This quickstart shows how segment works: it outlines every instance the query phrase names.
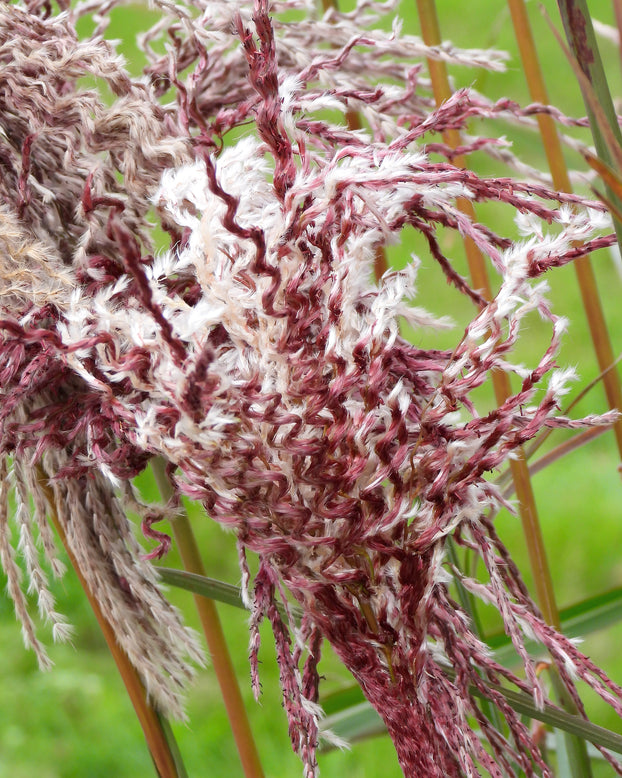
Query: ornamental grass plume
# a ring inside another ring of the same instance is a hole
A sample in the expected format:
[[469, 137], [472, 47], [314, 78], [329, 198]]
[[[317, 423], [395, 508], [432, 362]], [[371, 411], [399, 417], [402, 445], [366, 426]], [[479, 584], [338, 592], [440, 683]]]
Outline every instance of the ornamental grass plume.
[[[201, 659], [196, 643], [157, 588], [155, 571], [133, 540], [125, 509], [139, 507], [152, 558], [166, 552], [170, 540], [154, 526], [163, 514], [141, 502], [132, 482], [154, 456], [164, 458], [175, 492], [202, 503], [212, 518], [235, 533], [249, 608], [252, 682], [258, 695], [259, 624], [267, 617], [273, 629], [292, 744], [313, 777], [321, 725], [318, 664], [322, 640], [329, 642], [386, 724], [405, 776], [552, 775], [531, 732], [501, 693], [501, 684], [517, 687], [543, 706], [547, 693], [524, 644], [527, 637], [543, 644], [581, 715], [586, 716], [574, 682], [584, 681], [622, 716], [622, 691], [568, 640], [543, 621], [494, 526], [492, 515], [506, 501], [488, 478], [544, 428], [607, 425], [616, 413], [570, 420], [557, 412], [573, 371], [556, 368], [555, 357], [566, 322], [547, 305], [544, 273], [612, 242], [602, 204], [552, 190], [543, 175], [484, 177], [453, 165], [455, 152], [436, 137], [477, 117], [524, 122], [537, 110], [569, 122], [555, 110], [486, 100], [472, 90], [460, 90], [436, 109], [420, 61], [424, 56], [490, 70], [504, 66], [501, 53], [426, 46], [398, 28], [382, 32], [377, 16], [394, 12], [396, 4], [360, 2], [353, 12], [319, 12], [303, 1], [155, 3], [162, 19], [141, 38], [147, 61], [142, 78], [131, 78], [103, 33], [112, 1], [90, 0], [52, 15], [49, 4], [34, 1], [0, 9], [2, 208], [0, 215], [0, 449], [2, 456], [0, 556], [27, 642], [45, 663], [20, 585], [16, 554], [22, 555], [42, 612], [62, 638], [68, 629], [51, 601], [35, 534], [54, 572], [60, 574], [48, 514], [51, 500], [78, 565], [158, 705], [179, 715], [181, 690], [191, 674], [188, 658]], [[407, 226], [422, 234], [444, 278], [474, 303], [472, 319], [451, 350], [417, 348], [400, 334], [401, 321], [417, 329], [448, 324], [411, 305], [419, 260], [373, 279], [377, 250], [408, 238]], [[524, 667], [521, 677], [498, 665], [449, 591], [454, 576], [466, 590], [496, 607]], [[499, 276], [497, 291], [489, 301], [460, 275], [438, 242], [441, 229], [470, 237]], [[522, 238], [516, 242], [463, 215], [458, 200], [501, 202], [514, 211]], [[524, 318], [535, 311], [551, 332], [550, 345], [535, 364], [522, 366], [513, 356]], [[514, 391], [504, 402], [480, 416], [471, 395], [495, 370], [510, 375]], [[446, 555], [449, 541], [477, 553], [486, 572], [479, 580], [458, 571]], [[478, 149], [526, 172], [499, 137], [468, 137], [460, 154]], [[9, 542], [8, 491], [17, 501], [18, 547]], [[153, 215], [171, 238], [167, 251], [155, 251]], [[499, 709], [507, 734], [485, 715], [477, 694]], [[96, 21], [92, 36], [79, 40], [74, 25], [87, 14]], [[290, 595], [304, 610], [301, 624], [286, 616]], [[351, 108], [361, 112], [363, 129], [348, 128], [344, 117]], [[113, 98], [108, 102], [84, 81], [106, 85]], [[257, 554], [259, 570], [251, 581], [246, 555]], [[289, 11], [306, 11], [303, 20], [290, 21]]]

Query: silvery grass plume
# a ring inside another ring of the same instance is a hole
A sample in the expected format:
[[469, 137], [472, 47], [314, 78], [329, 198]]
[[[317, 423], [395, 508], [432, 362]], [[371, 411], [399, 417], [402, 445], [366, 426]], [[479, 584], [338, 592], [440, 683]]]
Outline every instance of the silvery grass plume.
[[[318, 13], [306, 2], [155, 2], [162, 19], [140, 39], [148, 61], [141, 79], [131, 79], [102, 35], [112, 3], [93, 0], [54, 16], [45, 2], [0, 9], [2, 150], [0, 436], [4, 467], [0, 553], [28, 642], [42, 655], [20, 587], [16, 553], [21, 552], [44, 615], [65, 631], [48, 593], [34, 533], [56, 571], [55, 553], [38, 466], [50, 480], [56, 508], [78, 562], [130, 656], [163, 706], [179, 711], [178, 688], [188, 675], [186, 656], [198, 653], [157, 588], [153, 572], [132, 539], [122, 508], [138, 504], [131, 481], [155, 455], [165, 458], [177, 493], [201, 502], [213, 519], [235, 532], [251, 615], [251, 671], [258, 694], [259, 623], [268, 617], [274, 633], [291, 738], [309, 777], [317, 774], [319, 654], [323, 638], [328, 640], [386, 723], [405, 775], [551, 775], [530, 732], [494, 686], [509, 682], [542, 704], [547, 694], [523, 645], [527, 636], [545, 646], [582, 714], [574, 681], [581, 678], [622, 715], [621, 691], [565, 638], [544, 623], [489, 517], [504, 501], [485, 475], [499, 468], [544, 427], [609, 424], [612, 414], [572, 421], [556, 414], [571, 373], [555, 369], [555, 354], [566, 323], [549, 309], [542, 274], [612, 240], [599, 235], [608, 224], [600, 205], [549, 190], [542, 180], [482, 177], [452, 165], [453, 152], [434, 133], [463, 126], [472, 116], [522, 115], [508, 100], [493, 105], [465, 89], [435, 110], [420, 62], [426, 55], [474, 67], [501, 68], [501, 54], [428, 47], [398, 30], [380, 31], [375, 14], [394, 12], [394, 4], [360, 3], [351, 13]], [[423, 235], [446, 280], [474, 302], [474, 316], [451, 351], [418, 348], [400, 336], [400, 320], [416, 328], [445, 324], [408, 303], [416, 291], [417, 258], [373, 281], [374, 255], [410, 226]], [[498, 609], [525, 670], [522, 678], [498, 665], [450, 594], [451, 569], [445, 554], [449, 538], [480, 555], [487, 573], [483, 581], [460, 574], [462, 586]], [[439, 245], [438, 228], [457, 231], [473, 240], [499, 275], [498, 291], [490, 302], [460, 276]], [[524, 238], [515, 242], [463, 216], [456, 199], [503, 202], [514, 211]], [[526, 367], [511, 362], [523, 318], [534, 310], [551, 329], [551, 344], [536, 364]], [[470, 397], [495, 369], [512, 375], [518, 390], [492, 411], [480, 416]], [[169, 540], [154, 527], [161, 514], [143, 506], [145, 534], [159, 543], [149, 556], [164, 554]], [[499, 709], [510, 734], [498, 731], [474, 698], [474, 689]], [[18, 549], [9, 544], [7, 496], [12, 487], [17, 498]], [[154, 254], [151, 209], [171, 238], [167, 252]], [[470, 137], [463, 152], [479, 149], [498, 157], [504, 140]], [[102, 80], [114, 95], [111, 105], [79, 84], [85, 76]], [[280, 615], [288, 591], [305, 614], [298, 627]], [[74, 24], [85, 14], [96, 20], [92, 37], [78, 41]], [[360, 110], [366, 129], [347, 129], [345, 115]], [[251, 582], [246, 551], [258, 554], [259, 571]], [[308, 12], [302, 21], [286, 21], [291, 10]]]
[[[51, 624], [55, 638], [68, 638], [69, 627], [56, 611], [42, 556], [56, 576], [62, 573], [47, 512], [52, 508], [80, 570], [126, 653], [139, 670], [147, 690], [159, 707], [183, 717], [182, 690], [192, 676], [190, 658], [201, 661], [200, 645], [159, 590], [154, 569], [143, 558], [112, 482], [103, 471], [92, 467], [100, 447], [113, 458], [127, 459], [126, 444], [115, 438], [115, 424], [103, 415], [96, 424], [93, 388], [68, 365], [56, 327], [70, 307], [73, 291], [90, 280], [79, 264], [87, 256], [89, 272], [104, 280], [107, 266], [118, 266], [115, 238], [107, 233], [106, 214], [92, 214], [100, 196], [124, 209], [117, 221], [128, 231], [147, 242], [145, 215], [149, 207], [147, 190], [159, 181], [159, 168], [185, 161], [183, 141], [170, 137], [163, 114], [142, 87], [132, 84], [111, 48], [101, 40], [79, 42], [68, 16], [42, 19], [22, 7], [6, 6], [0, 9], [1, 188], [3, 205], [0, 211], [0, 383], [1, 387], [0, 556], [26, 644], [34, 649], [42, 667], [51, 664], [29, 614], [16, 552], [10, 541], [9, 494], [13, 492], [18, 533], [17, 550], [24, 561], [30, 592], [36, 593], [40, 615]], [[77, 90], [76, 81], [88, 75], [102, 77], [118, 99], [108, 108], [95, 93]], [[132, 141], [132, 134], [148, 126], [140, 151]], [[132, 490], [122, 465], [117, 471], [127, 494]], [[134, 451], [132, 472], [149, 458]], [[123, 190], [116, 182], [116, 172], [123, 173]], [[43, 486], [50, 477], [51, 491]]]

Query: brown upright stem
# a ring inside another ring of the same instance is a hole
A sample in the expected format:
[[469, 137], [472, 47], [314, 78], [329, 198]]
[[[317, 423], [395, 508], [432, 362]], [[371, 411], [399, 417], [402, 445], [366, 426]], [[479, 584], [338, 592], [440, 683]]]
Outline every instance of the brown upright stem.
[[67, 553], [72, 566], [84, 591], [118, 669], [136, 713], [157, 771], [160, 778], [178, 778], [179, 774], [169, 747], [167, 738], [158, 715], [148, 701], [146, 691], [134, 667], [116, 639], [113, 629], [101, 611], [98, 601], [93, 595], [83, 576], [68, 542], [56, 510], [54, 494], [48, 483], [48, 477], [39, 465], [37, 476], [47, 500], [50, 518]]
[[[519, 510], [538, 601], [544, 617], [549, 624], [560, 629], [560, 619], [528, 467], [522, 449], [517, 458], [509, 463], [519, 503]], [[427, 45], [440, 45], [441, 38], [434, 0], [417, 0], [423, 37]], [[470, 240], [465, 246], [469, 266], [474, 285], [479, 286], [489, 300], [491, 293], [483, 257]], [[428, 64], [435, 98], [438, 105], [450, 97], [451, 91], [445, 62], [429, 60]], [[584, 769], [584, 774], [587, 778], [591, 773], [585, 745], [576, 738], [572, 737], [565, 740], [573, 771]], [[552, 672], [551, 676], [557, 697], [564, 708], [571, 712], [576, 712], [576, 707], [556, 672]], [[508, 376], [504, 373], [493, 373], [493, 382], [497, 399], [500, 403], [509, 396], [511, 389]], [[445, 142], [453, 148], [458, 146], [461, 138], [456, 130], [444, 134]], [[545, 121], [545, 134], [542, 139], [546, 146], [553, 134], [559, 142], [554, 127]], [[474, 210], [470, 202], [461, 203], [457, 206], [470, 218], [474, 218]], [[567, 175], [564, 166], [559, 164], [559, 159], [555, 159], [555, 175]], [[588, 268], [576, 269], [581, 278], [592, 275], [588, 259]], [[607, 367], [614, 361], [613, 352], [604, 356]], [[590, 296], [585, 307], [591, 311], [594, 306], [594, 298]], [[464, 159], [456, 158], [453, 163], [464, 168]], [[598, 339], [599, 347], [602, 343], [602, 330], [598, 329]], [[530, 61], [528, 73], [533, 69]], [[586, 290], [590, 283], [586, 280]], [[590, 319], [590, 325], [595, 319]]]
[[[603, 383], [610, 409], [622, 409], [622, 393], [619, 376], [617, 370], [608, 370], [615, 358], [590, 258], [585, 256], [575, 260], [574, 265], [597, 360], [603, 376]], [[522, 65], [527, 81], [531, 99], [535, 102], [549, 105], [549, 98], [542, 73], [524, 0], [507, 0], [510, 10], [518, 44]], [[558, 133], [553, 119], [550, 115], [538, 114], [537, 119], [544, 148], [555, 188], [561, 191], [571, 193], [572, 189]], [[616, 422], [613, 427], [619, 452], [622, 458], [622, 419]]]
[[[527, 546], [538, 601], [544, 617], [549, 624], [559, 627], [560, 621], [535, 501], [526, 461], [521, 451], [517, 458], [510, 463], [519, 503], [519, 511]], [[491, 299], [492, 293], [483, 256], [471, 238], [464, 238], [465, 250], [473, 286], [481, 291], [487, 299]], [[422, 36], [426, 45], [435, 46], [441, 43], [440, 30], [434, 0], [417, 0]], [[441, 106], [452, 94], [445, 62], [428, 58], [428, 67], [436, 103]], [[508, 376], [501, 372], [493, 372], [492, 378], [497, 401], [501, 403], [511, 395], [511, 389]], [[460, 144], [460, 133], [454, 129], [443, 133], [444, 142], [455, 150]], [[457, 201], [457, 207], [470, 219], [475, 220], [475, 213], [471, 202], [462, 198]], [[464, 157], [456, 156], [453, 161], [455, 166], [466, 168]]]
[[[586, 256], [578, 259], [574, 264], [596, 356], [603, 376], [603, 381], [610, 409], [622, 408], [622, 394], [617, 370], [609, 370], [615, 360], [590, 258]], [[549, 100], [524, 0], [507, 0], [510, 10], [523, 68], [532, 100], [548, 106]], [[538, 125], [554, 186], [558, 190], [570, 193], [572, 189], [558, 133], [551, 115], [538, 114], [537, 119]], [[576, 738], [565, 736], [569, 759], [569, 765], [573, 775], [589, 778], [592, 773], [585, 743]], [[577, 707], [562, 683], [558, 673], [552, 672], [551, 677], [555, 691], [563, 707], [571, 713], [577, 713]], [[618, 421], [613, 427], [619, 452], [622, 457], [622, 421]]]
[[[219, 684], [235, 741], [246, 778], [263, 778], [264, 774], [231, 658], [228, 649], [218, 612], [214, 601], [199, 595], [193, 595], [213, 665]], [[205, 568], [188, 518], [185, 513], [180, 513], [171, 519], [171, 523], [176, 544], [179, 549], [184, 567], [188, 572], [206, 576]], [[168, 500], [173, 494], [173, 490], [165, 470], [165, 463], [159, 458], [155, 458], [151, 464], [159, 490], [164, 500]]]

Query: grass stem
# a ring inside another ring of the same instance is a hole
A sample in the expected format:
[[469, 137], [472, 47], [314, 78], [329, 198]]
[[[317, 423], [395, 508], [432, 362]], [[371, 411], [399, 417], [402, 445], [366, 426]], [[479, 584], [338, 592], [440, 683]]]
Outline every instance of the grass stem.
[[[233, 665], [226, 642], [218, 612], [214, 601], [199, 595], [194, 595], [194, 599], [213, 665], [221, 690], [232, 731], [246, 778], [263, 778], [264, 774]], [[174, 537], [184, 566], [187, 571], [205, 577], [205, 569], [188, 516], [183, 512], [179, 512], [171, 521]], [[152, 470], [162, 498], [167, 501], [173, 494], [173, 488], [167, 476], [164, 461], [160, 458], [155, 458], [152, 463]]]
[[[519, 451], [516, 458], [509, 463], [519, 503], [519, 510], [538, 602], [545, 619], [550, 625], [560, 628], [560, 619], [530, 476], [524, 452]], [[471, 239], [464, 240], [466, 254], [473, 285], [483, 291], [485, 297], [491, 300], [492, 293], [483, 256]], [[417, 0], [422, 36], [427, 46], [440, 45], [441, 40], [440, 28], [434, 0]], [[429, 58], [428, 65], [435, 100], [438, 106], [450, 97], [452, 93], [446, 66], [443, 61]], [[575, 770], [584, 771], [573, 775], [589, 778], [591, 771], [585, 743], [572, 735], [565, 738], [569, 760]], [[493, 372], [492, 377], [497, 402], [501, 403], [510, 395], [511, 389], [507, 373]], [[552, 672], [552, 680], [557, 698], [568, 712], [575, 713], [576, 708], [557, 674]], [[460, 134], [455, 130], [444, 132], [444, 142], [454, 149], [460, 145]], [[475, 211], [470, 201], [460, 200], [457, 204], [461, 211], [471, 219], [475, 221]], [[466, 166], [463, 158], [457, 157], [452, 161], [459, 167]]]
[[[596, 357], [603, 376], [603, 382], [610, 409], [622, 408], [622, 391], [617, 370], [608, 370], [615, 358], [590, 258], [586, 256], [575, 260], [574, 265]], [[550, 103], [539, 60], [527, 11], [524, 0], [507, 0], [518, 45], [523, 69], [532, 101], [546, 105]], [[553, 118], [544, 114], [538, 114], [536, 118], [554, 186], [558, 190], [571, 193], [572, 189], [559, 136]], [[622, 418], [613, 427], [619, 453], [622, 458]]]
[[[510, 464], [519, 503], [519, 508], [538, 600], [545, 618], [549, 624], [559, 627], [559, 616], [535, 501], [526, 461], [521, 453]], [[464, 242], [473, 287], [481, 290], [487, 299], [491, 299], [492, 294], [483, 256], [473, 241], [467, 237]], [[442, 39], [434, 0], [417, 0], [422, 36], [427, 46], [439, 46]], [[452, 95], [446, 64], [442, 61], [429, 58], [428, 65], [435, 101], [439, 106]], [[492, 378], [497, 401], [501, 403], [510, 396], [511, 388], [507, 373], [493, 372]], [[459, 131], [449, 130], [444, 133], [444, 141], [452, 148], [457, 148], [461, 141]], [[474, 208], [468, 200], [460, 199], [457, 204], [461, 211], [471, 219], [475, 220]], [[456, 166], [465, 168], [465, 160], [458, 155], [453, 161]]]
[[165, 727], [160, 716], [148, 701], [144, 686], [131, 662], [116, 640], [113, 629], [103, 614], [98, 602], [91, 592], [85, 580], [69, 545], [55, 506], [55, 498], [43, 468], [39, 466], [37, 475], [48, 504], [49, 515], [84, 591], [118, 669], [141, 726], [159, 778], [183, 778], [184, 773], [178, 770], [169, 740], [173, 733]]

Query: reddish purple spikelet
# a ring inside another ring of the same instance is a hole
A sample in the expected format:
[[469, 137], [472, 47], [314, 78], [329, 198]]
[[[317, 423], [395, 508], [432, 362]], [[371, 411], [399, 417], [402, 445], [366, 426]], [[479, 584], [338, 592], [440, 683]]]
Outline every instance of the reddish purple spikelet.
[[[613, 239], [597, 232], [608, 225], [599, 204], [550, 190], [542, 176], [492, 178], [457, 168], [439, 133], [480, 117], [526, 122], [543, 110], [561, 122], [572, 123], [552, 108], [488, 102], [470, 90], [461, 90], [435, 111], [415, 60], [430, 53], [416, 38], [365, 28], [369, 8], [296, 22], [281, 21], [278, 13], [300, 4], [194, 1], [198, 14], [161, 0], [162, 21], [144, 37], [148, 81], [130, 79], [97, 28], [92, 40], [78, 41], [73, 25], [80, 14], [104, 8], [96, 2], [55, 18], [41, 2], [0, 12], [3, 145], [1, 189], [11, 208], [0, 212], [0, 451], [3, 457], [1, 508], [7, 513], [7, 457], [14, 457], [18, 490], [35, 492], [35, 518], [49, 558], [54, 559], [44, 500], [32, 474], [35, 462], [44, 466], [58, 501], [78, 505], [78, 517], [60, 516], [87, 578], [90, 574], [129, 653], [163, 705], [179, 710], [173, 688], [185, 681], [184, 650], [196, 653], [157, 591], [151, 571], [134, 543], [116, 493], [141, 516], [145, 536], [159, 543], [147, 558], [165, 554], [170, 540], [153, 527], [162, 514], [139, 501], [130, 482], [155, 454], [165, 458], [178, 493], [203, 502], [213, 519], [236, 532], [246, 595], [252, 612], [250, 657], [253, 688], [258, 696], [259, 625], [266, 616], [273, 629], [292, 743], [310, 776], [317, 775], [319, 657], [322, 639], [328, 640], [386, 723], [405, 774], [431, 777], [518, 774], [550, 776], [533, 736], [498, 689], [510, 683], [542, 704], [546, 696], [524, 644], [526, 635], [544, 644], [582, 712], [573, 679], [582, 679], [622, 715], [621, 689], [542, 620], [488, 515], [505, 502], [487, 477], [544, 427], [608, 424], [613, 415], [574, 421], [555, 415], [569, 374], [554, 369], [564, 322], [549, 310], [540, 276]], [[453, 350], [420, 349], [400, 335], [401, 321], [415, 328], [443, 323], [406, 303], [414, 294], [418, 258], [372, 281], [376, 250], [402, 238], [408, 226], [420, 233], [448, 283], [474, 303], [474, 316]], [[497, 608], [524, 668], [524, 679], [497, 664], [449, 593], [451, 578]], [[461, 276], [439, 242], [440, 229], [471, 237], [499, 275], [498, 292], [489, 302]], [[525, 240], [516, 242], [466, 218], [455, 202], [464, 197], [511, 207]], [[552, 329], [550, 346], [530, 369], [511, 363], [522, 320], [533, 311]], [[514, 375], [517, 389], [503, 404], [480, 416], [471, 395], [495, 370]], [[482, 559], [486, 580], [470, 579], [446, 560], [448, 539]], [[500, 138], [475, 138], [459, 153], [481, 152], [520, 168]], [[442, 48], [434, 53], [449, 61], [498, 68], [499, 55]], [[148, 216], [153, 203], [172, 244], [164, 255], [153, 252]], [[85, 75], [104, 78], [117, 98], [111, 107], [77, 84]], [[360, 109], [368, 130], [351, 130], [326, 120], [327, 109], [345, 114]], [[10, 586], [30, 644], [38, 648], [14, 571]], [[486, 717], [474, 691], [494, 704], [507, 724], [507, 737]], [[0, 558], [6, 570], [16, 570], [7, 530], [0, 531]], [[305, 614], [300, 625], [287, 616], [287, 590]], [[251, 586], [245, 551], [257, 553], [261, 567]], [[166, 32], [173, 44], [163, 56], [150, 45]], [[247, 130], [235, 143], [224, 136], [239, 127]], [[175, 102], [159, 105], [169, 87]], [[124, 622], [129, 601], [132, 629]], [[33, 553], [29, 569], [40, 574]]]

